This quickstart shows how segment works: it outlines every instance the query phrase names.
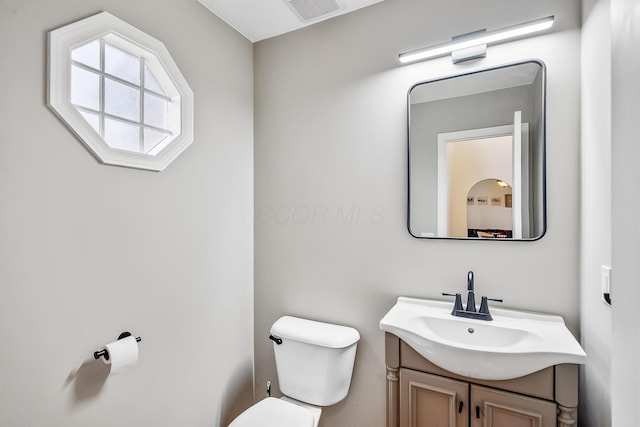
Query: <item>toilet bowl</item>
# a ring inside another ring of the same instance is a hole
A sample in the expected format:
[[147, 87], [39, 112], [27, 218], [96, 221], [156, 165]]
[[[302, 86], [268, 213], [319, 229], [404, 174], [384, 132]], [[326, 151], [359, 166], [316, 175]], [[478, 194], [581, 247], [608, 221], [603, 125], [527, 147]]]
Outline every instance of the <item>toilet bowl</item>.
[[311, 411], [303, 407], [291, 402], [287, 402], [284, 398], [267, 397], [254, 405], [242, 413], [231, 423], [229, 427], [253, 427], [257, 426], [266, 427], [317, 427], [319, 420], [319, 413], [316, 420]]
[[283, 316], [274, 323], [271, 330], [279, 387], [284, 396], [280, 398], [268, 397], [251, 406], [234, 420], [228, 427], [317, 427], [323, 407], [338, 403], [346, 397], [350, 386], [357, 344], [360, 337], [358, 331], [353, 328], [289, 316]]

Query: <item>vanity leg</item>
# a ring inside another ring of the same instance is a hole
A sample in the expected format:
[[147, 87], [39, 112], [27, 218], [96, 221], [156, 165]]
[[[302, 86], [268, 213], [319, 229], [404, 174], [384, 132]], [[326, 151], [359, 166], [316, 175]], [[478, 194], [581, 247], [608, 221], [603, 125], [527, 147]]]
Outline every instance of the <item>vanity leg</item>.
[[577, 420], [578, 392], [578, 380], [579, 374], [578, 365], [565, 364], [555, 365], [555, 377], [556, 401], [558, 405], [558, 410], [557, 423], [558, 427], [574, 427], [578, 425]]
[[386, 377], [387, 381], [387, 416], [386, 427], [398, 427], [399, 411], [399, 377], [398, 375], [399, 369], [387, 366], [387, 373]]
[[399, 427], [399, 379], [400, 357], [400, 341], [398, 337], [389, 333], [385, 333], [385, 351], [386, 373], [387, 390], [386, 391], [387, 403], [386, 414], [387, 418], [386, 423], [386, 427]]
[[574, 414], [575, 414], [577, 408], [573, 407], [566, 407], [558, 404], [558, 412], [557, 423], [558, 427], [572, 427], [577, 426], [577, 421]]

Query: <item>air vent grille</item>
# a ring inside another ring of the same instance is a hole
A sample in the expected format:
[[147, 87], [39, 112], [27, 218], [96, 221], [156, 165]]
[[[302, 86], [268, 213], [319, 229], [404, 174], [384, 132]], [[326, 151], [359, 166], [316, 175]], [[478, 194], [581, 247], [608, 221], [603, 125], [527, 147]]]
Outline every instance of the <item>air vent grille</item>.
[[296, 13], [301, 20], [306, 22], [307, 21], [313, 20], [332, 13], [340, 9], [339, 4], [334, 0], [284, 0]]

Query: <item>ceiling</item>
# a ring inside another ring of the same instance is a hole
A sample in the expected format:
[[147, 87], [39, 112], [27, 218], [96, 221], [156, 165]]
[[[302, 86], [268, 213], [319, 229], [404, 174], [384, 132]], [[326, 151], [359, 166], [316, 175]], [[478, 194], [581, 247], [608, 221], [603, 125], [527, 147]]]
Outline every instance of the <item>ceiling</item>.
[[305, 27], [379, 2], [384, 0], [197, 0], [253, 43]]

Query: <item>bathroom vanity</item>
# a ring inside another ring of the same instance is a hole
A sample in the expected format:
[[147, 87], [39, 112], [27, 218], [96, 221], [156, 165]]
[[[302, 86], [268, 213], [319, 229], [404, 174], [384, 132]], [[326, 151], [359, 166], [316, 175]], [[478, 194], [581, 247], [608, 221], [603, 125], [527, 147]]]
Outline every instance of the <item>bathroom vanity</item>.
[[387, 427], [423, 427], [437, 425], [461, 427], [467, 426], [516, 427], [522, 426], [541, 427], [560, 427], [577, 426], [578, 384], [578, 364], [559, 364], [519, 378], [494, 381], [465, 377], [440, 368], [420, 355], [406, 343], [392, 333], [385, 333], [386, 351], [385, 355], [387, 375]]
[[[560, 427], [577, 426], [578, 386], [578, 364], [584, 363], [586, 355], [560, 316], [493, 307], [490, 314], [484, 298], [481, 311], [463, 309], [458, 301], [454, 304], [445, 301], [399, 297], [396, 303], [380, 322], [380, 327], [385, 333], [385, 355], [387, 374], [387, 427], [427, 427], [438, 426], [461, 427]], [[475, 307], [472, 301], [467, 306]]]

